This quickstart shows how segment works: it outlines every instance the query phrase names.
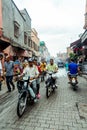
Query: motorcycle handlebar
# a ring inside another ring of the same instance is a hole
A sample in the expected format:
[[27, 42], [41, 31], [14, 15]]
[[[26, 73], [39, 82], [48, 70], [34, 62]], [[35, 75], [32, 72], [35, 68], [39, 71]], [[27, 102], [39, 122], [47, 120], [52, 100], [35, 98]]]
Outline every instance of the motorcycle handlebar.
[[45, 71], [49, 74], [54, 74], [58, 72], [49, 71]]

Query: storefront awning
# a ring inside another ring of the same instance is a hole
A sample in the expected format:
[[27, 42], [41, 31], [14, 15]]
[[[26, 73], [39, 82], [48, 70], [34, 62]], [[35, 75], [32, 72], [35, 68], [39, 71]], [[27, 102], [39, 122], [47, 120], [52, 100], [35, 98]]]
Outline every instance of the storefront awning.
[[81, 39], [79, 39], [74, 42], [70, 44], [70, 47], [79, 46], [77, 45], [81, 44]]
[[87, 38], [87, 30], [82, 34], [81, 39], [81, 43], [85, 42], [85, 41]]
[[28, 57], [32, 57], [32, 52], [25, 50], [22, 50], [18, 51], [16, 55], [19, 56]]
[[0, 40], [0, 50], [1, 52], [11, 44], [2, 40]]
[[13, 47], [11, 45], [9, 46], [5, 49], [4, 48], [3, 53], [9, 56], [13, 56], [16, 55], [16, 52], [15, 52]]

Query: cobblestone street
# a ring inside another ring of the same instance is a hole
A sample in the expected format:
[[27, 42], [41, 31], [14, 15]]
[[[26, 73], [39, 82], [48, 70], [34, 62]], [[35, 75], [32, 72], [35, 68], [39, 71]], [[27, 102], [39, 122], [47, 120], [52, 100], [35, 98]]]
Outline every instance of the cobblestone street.
[[41, 90], [40, 88], [41, 97], [39, 101], [33, 105], [29, 105], [27, 108], [26, 112], [24, 114], [20, 119], [17, 117], [16, 110], [17, 104], [18, 94], [17, 90], [14, 91], [8, 94], [8, 93], [3, 94], [5, 95], [0, 96], [0, 130], [87, 130], [87, 118], [83, 118], [80, 116], [79, 109], [77, 106], [77, 103], [86, 103], [87, 105], [87, 81], [81, 77], [78, 77], [79, 84], [78, 85], [78, 91], [73, 91], [69, 84], [67, 83], [68, 81], [65, 70], [64, 69], [60, 69], [62, 70], [59, 70], [58, 83], [58, 89], [56, 89], [55, 93], [51, 94], [49, 98], [47, 100], [46, 96], [45, 92], [46, 92], [44, 83], [41, 83]]

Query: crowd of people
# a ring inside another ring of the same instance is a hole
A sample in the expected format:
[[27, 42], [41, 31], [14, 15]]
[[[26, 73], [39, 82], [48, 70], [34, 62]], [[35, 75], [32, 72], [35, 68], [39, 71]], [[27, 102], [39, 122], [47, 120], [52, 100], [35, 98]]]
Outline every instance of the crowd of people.
[[[56, 74], [58, 71], [58, 66], [55, 62], [54, 64], [54, 59], [52, 58], [51, 57], [50, 62], [48, 65], [44, 59], [39, 63], [37, 59], [35, 58], [22, 59], [21, 57], [20, 57], [15, 60], [13, 60], [11, 56], [4, 57], [4, 56], [1, 52], [0, 54], [0, 92], [2, 89], [2, 81], [4, 80], [6, 81], [7, 91], [8, 92], [12, 92], [10, 91], [15, 90], [15, 80], [12, 80], [17, 76], [21, 77], [25, 80], [27, 80], [29, 76], [30, 80], [31, 81], [32, 81], [33, 88], [32, 90], [30, 86], [29, 89], [30, 92], [32, 97], [35, 98], [35, 96], [36, 98], [35, 93], [39, 99], [40, 97], [40, 86], [41, 78], [43, 77], [42, 75], [46, 74], [47, 71], [51, 71], [56, 73], [53, 75], [53, 77], [55, 80], [55, 85], [57, 89], [57, 81], [56, 83], [57, 76]], [[70, 82], [70, 74], [74, 74], [78, 73], [79, 69], [78, 65], [72, 60], [70, 61], [72, 62], [66, 64], [66, 71], [67, 69], [69, 71], [68, 76]]]
[[[32, 81], [33, 87], [33, 91], [30, 86], [29, 89], [29, 90], [33, 98], [35, 98], [35, 92], [38, 98], [40, 98], [40, 85], [42, 74], [43, 76], [45, 72], [46, 74], [46, 71], [51, 71], [49, 70], [57, 72], [58, 68], [56, 64], [55, 64], [53, 59], [50, 59], [50, 64], [47, 64], [45, 60], [43, 58], [40, 63], [38, 62], [37, 58], [31, 58], [25, 59], [21, 59], [21, 57], [20, 57], [15, 60], [13, 60], [11, 56], [4, 57], [4, 56], [1, 52], [0, 55], [0, 90], [2, 90], [2, 81], [5, 80], [7, 88], [7, 92], [12, 92], [10, 91], [15, 90], [15, 82], [16, 76], [21, 77], [23, 77], [24, 80], [27, 80], [29, 76], [30, 77], [30, 81]], [[54, 77], [55, 79], [55, 76]]]

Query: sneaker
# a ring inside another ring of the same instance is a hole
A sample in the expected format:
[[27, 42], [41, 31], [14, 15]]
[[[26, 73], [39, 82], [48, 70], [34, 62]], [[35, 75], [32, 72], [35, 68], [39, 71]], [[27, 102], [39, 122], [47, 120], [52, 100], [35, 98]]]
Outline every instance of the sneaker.
[[34, 103], [38, 102], [37, 101], [36, 97], [34, 100]]
[[38, 93], [37, 96], [38, 100], [41, 96], [40, 93]]

